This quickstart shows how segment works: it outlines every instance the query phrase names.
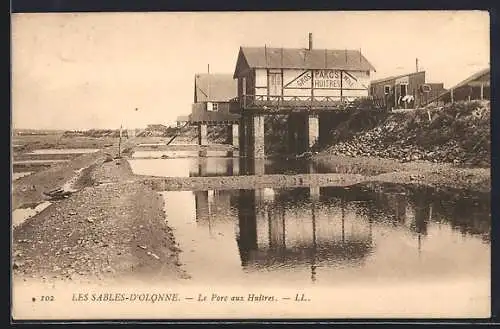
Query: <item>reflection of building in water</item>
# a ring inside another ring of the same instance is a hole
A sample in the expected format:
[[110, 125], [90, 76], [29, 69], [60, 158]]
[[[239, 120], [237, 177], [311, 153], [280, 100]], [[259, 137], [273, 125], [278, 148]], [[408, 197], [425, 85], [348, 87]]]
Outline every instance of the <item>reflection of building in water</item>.
[[220, 218], [225, 218], [231, 214], [231, 200], [235, 191], [225, 190], [209, 190], [207, 191], [194, 191], [195, 198], [196, 220], [199, 225], [207, 225], [210, 232], [213, 225], [216, 224], [216, 220], [220, 220]]
[[319, 188], [303, 189], [276, 190], [272, 199], [266, 196], [265, 191], [253, 190], [240, 191], [239, 200], [239, 228], [238, 245], [243, 266], [261, 266], [265, 267], [276, 266], [310, 264], [313, 280], [316, 274], [316, 266], [331, 265], [339, 263], [352, 264], [360, 261], [368, 255], [372, 248], [371, 222], [359, 218], [345, 207], [345, 203], [326, 204], [319, 201]]
[[199, 157], [197, 166], [193, 166], [190, 170], [189, 176], [192, 177], [223, 176], [239, 175], [239, 159], [229, 157], [225, 158], [221, 157]]
[[428, 225], [433, 221], [450, 221], [451, 227], [458, 226], [473, 231], [489, 232], [488, 215], [485, 220], [483, 207], [472, 210], [473, 206], [461, 207], [458, 201], [446, 201], [448, 206], [444, 207], [440, 198], [432, 195], [413, 193], [381, 193], [366, 189], [354, 187], [347, 188], [337, 187], [305, 188], [282, 189], [264, 188], [253, 190], [239, 190], [195, 192], [197, 222], [201, 226], [207, 227], [210, 232], [215, 232], [216, 224], [225, 221], [224, 225], [234, 225], [237, 232], [236, 237], [242, 266], [248, 269], [282, 267], [310, 267], [312, 278], [316, 278], [318, 268], [322, 266], [331, 266], [360, 265], [373, 250], [372, 225], [413, 232], [413, 244], [416, 251], [420, 251], [428, 232]]
[[357, 204], [358, 211], [362, 211], [366, 213], [372, 221], [378, 221], [395, 226], [404, 226], [416, 234], [416, 245], [420, 251], [423, 238], [427, 235], [427, 228], [429, 223], [432, 219], [432, 203], [424, 194], [412, 195], [407, 191], [400, 187], [394, 187], [385, 192], [354, 187], [347, 189], [339, 187], [329, 187], [324, 189], [324, 196], [334, 200], [341, 198], [349, 202], [362, 202]]
[[246, 157], [240, 157], [239, 160], [240, 173], [246, 175], [278, 174], [295, 174], [314, 173], [318, 172], [317, 164], [305, 159], [296, 159], [280, 158], [278, 157], [270, 159], [266, 159]]

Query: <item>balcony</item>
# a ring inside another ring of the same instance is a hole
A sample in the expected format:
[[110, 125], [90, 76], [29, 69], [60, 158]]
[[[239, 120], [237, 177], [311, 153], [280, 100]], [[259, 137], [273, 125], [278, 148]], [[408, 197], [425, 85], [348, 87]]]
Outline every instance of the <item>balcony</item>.
[[326, 111], [330, 110], [334, 111], [351, 109], [355, 108], [364, 107], [378, 108], [382, 107], [381, 101], [371, 97], [367, 97], [352, 99], [327, 96], [284, 96], [250, 95], [243, 95], [241, 98], [237, 97], [230, 100], [230, 113], [241, 113], [242, 109], [246, 112], [279, 112], [302, 111]]

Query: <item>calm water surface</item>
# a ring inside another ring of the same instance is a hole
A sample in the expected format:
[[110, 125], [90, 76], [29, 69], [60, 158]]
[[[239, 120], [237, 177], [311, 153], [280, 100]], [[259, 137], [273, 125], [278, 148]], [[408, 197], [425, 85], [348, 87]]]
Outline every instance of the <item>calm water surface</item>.
[[[135, 174], [156, 176], [173, 177], [194, 177], [248, 175], [255, 174], [255, 168], [260, 166], [263, 170], [262, 174], [291, 174], [316, 173], [346, 173], [372, 175], [381, 173], [351, 166], [334, 166], [328, 167], [318, 163], [303, 159], [272, 158], [256, 160], [234, 157], [222, 156], [220, 155], [227, 152], [221, 151], [213, 153], [209, 153], [207, 157], [197, 157], [198, 151], [174, 151], [162, 152], [160, 154], [170, 156], [166, 159], [160, 159], [157, 151], [142, 151], [133, 153], [135, 158], [128, 160]], [[153, 156], [157, 157], [154, 159], [148, 158]]]
[[33, 150], [32, 152], [26, 153], [29, 154], [76, 154], [93, 153], [99, 151], [99, 149], [84, 148], [72, 149], [69, 148], [65, 149], [43, 149]]
[[397, 187], [391, 191], [374, 193], [366, 188], [313, 188], [163, 192], [167, 219], [182, 250], [181, 261], [194, 282], [209, 283], [221, 282], [239, 284], [271, 284], [282, 283], [303, 285], [320, 284], [331, 286], [353, 283], [384, 284], [425, 282], [430, 283], [475, 282], [489, 288], [490, 270], [490, 200], [483, 196], [464, 195], [466, 196], [441, 195], [431, 191], [410, 191]]

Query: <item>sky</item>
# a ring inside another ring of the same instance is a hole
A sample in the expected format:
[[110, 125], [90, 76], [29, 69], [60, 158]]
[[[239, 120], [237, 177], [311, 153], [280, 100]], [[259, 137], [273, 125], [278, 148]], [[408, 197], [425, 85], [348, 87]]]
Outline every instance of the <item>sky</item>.
[[419, 67], [426, 71], [427, 82], [442, 82], [449, 88], [477, 71], [490, 65], [489, 13], [479, 11], [309, 12], [218, 12], [178, 13], [168, 12], [118, 13], [25, 13], [12, 15], [12, 127], [17, 128], [65, 129], [117, 128], [121, 125], [127, 128], [140, 128], [153, 123], [172, 125], [178, 116], [190, 114], [193, 99], [195, 74], [206, 72], [209, 63], [211, 73], [234, 73], [239, 46], [257, 46], [303, 48], [308, 47], [308, 33], [313, 33], [313, 47], [324, 49], [361, 49], [363, 54], [376, 68], [373, 79], [415, 71], [415, 58], [419, 59]]

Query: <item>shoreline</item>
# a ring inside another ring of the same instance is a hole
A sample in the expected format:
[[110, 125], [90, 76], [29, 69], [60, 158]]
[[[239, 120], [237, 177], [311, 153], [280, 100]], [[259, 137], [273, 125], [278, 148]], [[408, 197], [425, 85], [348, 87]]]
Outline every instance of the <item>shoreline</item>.
[[[111, 153], [109, 149], [78, 157], [62, 165], [58, 165], [19, 179], [13, 182], [13, 205], [31, 204], [44, 201], [41, 191], [62, 185], [73, 177], [79, 169], [81, 174], [75, 181], [77, 190], [69, 198], [57, 201], [47, 208], [13, 229], [13, 274], [14, 279], [31, 280], [77, 282], [81, 280], [93, 282], [112, 282], [129, 279], [147, 280], [153, 277], [175, 281], [189, 278], [179, 263], [179, 253], [183, 251], [178, 246], [164, 210], [164, 203], [159, 191], [186, 189], [190, 190], [215, 188], [219, 185], [228, 188], [255, 188], [255, 184], [267, 180], [266, 186], [274, 187], [285, 186], [307, 186], [319, 183], [323, 186], [336, 186], [400, 184], [412, 187], [427, 187], [489, 193], [491, 189], [490, 170], [485, 168], [459, 168], [453, 165], [422, 162], [401, 163], [393, 160], [374, 158], [355, 158], [325, 155], [315, 155], [312, 160], [332, 167], [356, 167], [375, 172], [372, 176], [348, 173], [322, 174], [206, 177], [174, 178], [143, 176], [134, 174], [126, 158], [104, 161]], [[162, 182], [162, 188], [154, 187], [156, 181]], [[25, 189], [33, 185], [35, 189]]]

